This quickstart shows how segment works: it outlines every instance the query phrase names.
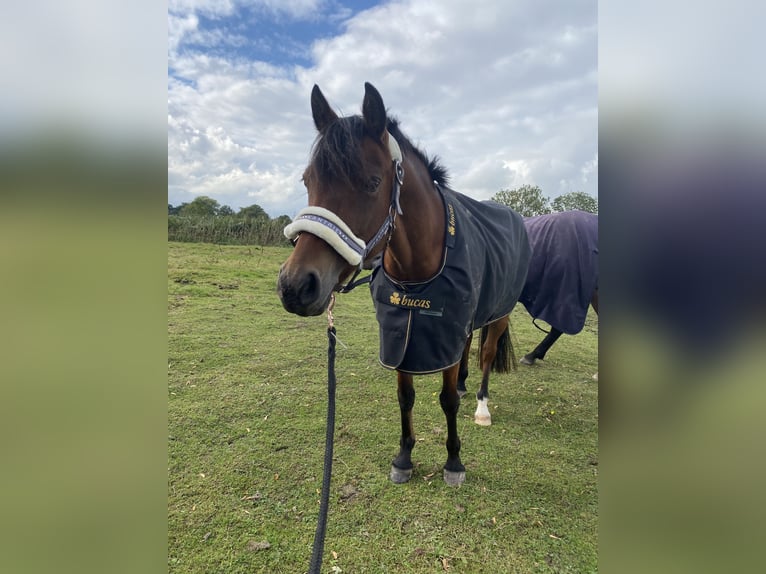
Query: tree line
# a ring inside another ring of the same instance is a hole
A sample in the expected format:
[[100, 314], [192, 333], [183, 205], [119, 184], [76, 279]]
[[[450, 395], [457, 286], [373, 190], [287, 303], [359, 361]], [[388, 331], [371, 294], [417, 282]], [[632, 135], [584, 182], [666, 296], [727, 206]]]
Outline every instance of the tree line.
[[[263, 208], [256, 204], [242, 208], [235, 212], [231, 207], [219, 204], [217, 200], [201, 195], [190, 202], [175, 206], [168, 204], [168, 237], [169, 241], [194, 242], [202, 242], [222, 244], [289, 245], [282, 232], [285, 226], [291, 222], [291, 218], [285, 214], [271, 219]], [[490, 199], [509, 207], [526, 217], [541, 215], [557, 211], [580, 210], [598, 214], [598, 201], [584, 192], [572, 192], [557, 197], [552, 200], [545, 196], [538, 185], [524, 185], [518, 188], [501, 190]]]
[[580, 191], [564, 194], [551, 200], [543, 194], [542, 189], [535, 185], [524, 185], [514, 189], [501, 190], [493, 196], [492, 200], [512, 208], [524, 217], [531, 217], [556, 212], [574, 210], [579, 210], [598, 214], [598, 201], [588, 194]]
[[201, 242], [220, 244], [269, 245], [290, 245], [281, 230], [292, 221], [288, 215], [280, 215], [272, 220], [261, 206], [255, 204], [240, 209], [236, 212], [229, 206], [219, 204], [216, 200], [206, 196], [199, 196], [190, 202], [175, 206], [168, 204], [168, 241]]

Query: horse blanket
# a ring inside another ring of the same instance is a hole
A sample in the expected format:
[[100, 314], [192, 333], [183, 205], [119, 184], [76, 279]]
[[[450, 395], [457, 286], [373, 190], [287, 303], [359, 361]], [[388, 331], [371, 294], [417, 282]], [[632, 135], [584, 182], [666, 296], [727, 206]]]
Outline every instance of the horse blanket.
[[541, 319], [562, 332], [571, 335], [577, 334], [582, 330], [593, 293], [598, 285], [598, 215], [581, 211], [565, 211], [523, 219], [532, 250], [532, 255], [525, 285], [519, 300], [534, 319]]
[[522, 217], [511, 209], [491, 201], [481, 202], [437, 185], [444, 204], [446, 223], [443, 264], [437, 275], [425, 282], [399, 282], [388, 276], [380, 264], [373, 271], [370, 287], [379, 324], [380, 344], [379, 360], [384, 367], [414, 374], [425, 374], [440, 371], [460, 361], [468, 336], [473, 330], [484, 326], [510, 313], [519, 297], [525, 282], [531, 251]]

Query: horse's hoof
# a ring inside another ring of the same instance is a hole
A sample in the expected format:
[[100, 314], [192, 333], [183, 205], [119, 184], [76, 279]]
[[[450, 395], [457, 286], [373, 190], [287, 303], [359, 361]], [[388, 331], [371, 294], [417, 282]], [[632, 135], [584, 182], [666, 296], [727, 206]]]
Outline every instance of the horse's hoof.
[[491, 426], [491, 417], [489, 416], [484, 416], [476, 415], [474, 420], [477, 425], [484, 426]]
[[409, 481], [412, 475], [412, 469], [401, 469], [393, 465], [392, 464], [390, 474], [390, 480], [396, 484], [400, 484], [405, 483]]
[[461, 389], [463, 390], [459, 389], [457, 391], [458, 395], [461, 399], [466, 395], [467, 391], [468, 390]]
[[488, 408], [488, 398], [484, 398], [477, 401], [477, 408], [475, 412], [474, 417], [475, 423], [481, 426], [491, 426], [491, 416], [490, 412]]
[[530, 366], [534, 364], [535, 360], [534, 358], [529, 358], [525, 356], [521, 358], [519, 362], [522, 364]]
[[451, 471], [444, 468], [443, 474], [445, 483], [449, 486], [453, 487], [461, 485], [465, 480], [465, 471]]

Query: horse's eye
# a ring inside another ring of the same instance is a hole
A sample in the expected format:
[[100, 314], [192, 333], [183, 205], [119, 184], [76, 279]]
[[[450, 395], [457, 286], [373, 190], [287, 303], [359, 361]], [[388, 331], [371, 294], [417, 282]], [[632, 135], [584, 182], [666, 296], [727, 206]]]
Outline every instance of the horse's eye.
[[381, 178], [376, 176], [372, 176], [374, 177], [371, 177], [368, 183], [367, 191], [371, 192], [375, 192], [380, 184], [381, 182]]

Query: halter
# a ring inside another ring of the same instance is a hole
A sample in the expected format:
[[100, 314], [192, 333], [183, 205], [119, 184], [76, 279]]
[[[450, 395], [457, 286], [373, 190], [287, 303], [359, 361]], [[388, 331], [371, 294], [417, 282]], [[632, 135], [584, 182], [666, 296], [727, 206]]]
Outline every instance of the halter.
[[294, 244], [298, 236], [303, 232], [308, 232], [324, 240], [342, 257], [350, 264], [357, 267], [356, 272], [345, 286], [335, 289], [344, 294], [359, 285], [370, 281], [369, 276], [355, 282], [370, 254], [383, 238], [387, 236], [386, 245], [392, 236], [397, 214], [403, 215], [400, 204], [400, 190], [403, 183], [404, 171], [402, 164], [403, 157], [399, 145], [388, 131], [388, 146], [394, 169], [391, 200], [387, 216], [376, 234], [367, 242], [355, 235], [344, 221], [337, 215], [331, 211], [318, 206], [309, 206], [301, 210], [293, 221], [284, 228], [284, 235]]

